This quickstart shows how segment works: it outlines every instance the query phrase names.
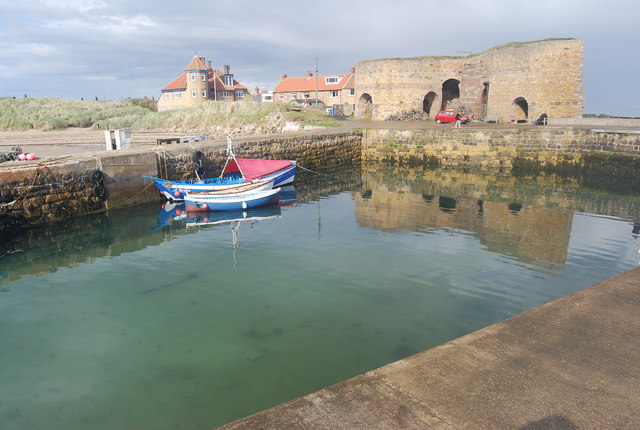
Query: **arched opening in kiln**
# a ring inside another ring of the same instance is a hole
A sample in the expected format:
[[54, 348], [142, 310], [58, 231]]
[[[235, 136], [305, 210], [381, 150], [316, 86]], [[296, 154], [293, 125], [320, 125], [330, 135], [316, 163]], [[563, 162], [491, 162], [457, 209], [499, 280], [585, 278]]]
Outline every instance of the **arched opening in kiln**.
[[425, 96], [423, 100], [423, 112], [430, 116], [431, 116], [431, 109], [436, 96], [435, 92], [430, 92], [425, 95]]
[[451, 109], [455, 108], [455, 103], [454, 101], [460, 97], [460, 91], [459, 87], [460, 81], [456, 79], [449, 79], [444, 81], [442, 85], [442, 97], [441, 110], [447, 109]]
[[483, 85], [483, 90], [481, 94], [480, 105], [480, 117], [482, 118], [486, 118], [487, 114], [488, 107], [489, 91], [489, 82], [484, 82]]
[[513, 102], [513, 114], [515, 122], [520, 123], [526, 123], [528, 118], [528, 102], [523, 97], [517, 97]]
[[358, 106], [360, 113], [361, 118], [372, 118], [372, 97], [367, 93], [363, 93], [360, 97], [358, 101]]

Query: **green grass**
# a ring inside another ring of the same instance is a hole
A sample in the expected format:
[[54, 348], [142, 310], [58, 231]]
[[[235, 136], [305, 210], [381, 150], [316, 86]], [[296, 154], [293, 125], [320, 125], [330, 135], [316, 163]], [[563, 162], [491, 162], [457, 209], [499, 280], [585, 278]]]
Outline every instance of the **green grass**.
[[63, 129], [71, 127], [91, 127], [98, 123], [109, 121], [120, 124], [128, 124], [142, 117], [153, 113], [149, 106], [145, 106], [143, 101], [136, 101], [129, 99], [118, 102], [91, 102], [45, 98], [21, 98], [0, 100], [0, 131], [16, 131], [34, 129], [47, 131]]
[[273, 103], [241, 102], [226, 103], [210, 101], [188, 108], [157, 112], [155, 103], [149, 100], [127, 99], [115, 102], [97, 101], [82, 101], [46, 98], [0, 99], [0, 131], [22, 131], [32, 129], [47, 131], [64, 129], [72, 127], [86, 127], [112, 129], [153, 130], [184, 129], [204, 131], [214, 126], [240, 126], [244, 124], [263, 124], [278, 122], [284, 124], [284, 120], [300, 122], [302, 126], [309, 125], [335, 127], [341, 124], [325, 112], [313, 109], [293, 110], [292, 106]]

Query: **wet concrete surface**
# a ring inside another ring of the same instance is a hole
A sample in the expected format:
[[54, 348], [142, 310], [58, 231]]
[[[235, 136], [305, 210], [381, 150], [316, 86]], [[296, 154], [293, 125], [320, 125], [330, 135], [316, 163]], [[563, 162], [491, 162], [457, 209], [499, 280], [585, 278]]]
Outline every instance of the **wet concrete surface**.
[[552, 429], [640, 429], [640, 277], [639, 267], [571, 295], [455, 340], [282, 405], [220, 427], [225, 430], [254, 429]]

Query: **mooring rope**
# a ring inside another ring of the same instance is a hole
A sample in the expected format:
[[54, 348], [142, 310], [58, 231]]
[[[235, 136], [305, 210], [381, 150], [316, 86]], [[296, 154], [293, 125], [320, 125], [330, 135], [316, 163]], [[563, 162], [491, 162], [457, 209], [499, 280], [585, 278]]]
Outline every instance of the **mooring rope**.
[[12, 201], [8, 203], [2, 203], [0, 206], [6, 207], [10, 207], [17, 202], [19, 202], [25, 198], [31, 191], [40, 173], [40, 169], [38, 168], [37, 167], [30, 185], [26, 187], [25, 191], [20, 195], [17, 197]]
[[311, 173], [312, 173], [325, 176], [332, 176], [320, 172], [309, 169], [306, 168], [298, 164], [296, 164], [296, 167], [298, 167]]

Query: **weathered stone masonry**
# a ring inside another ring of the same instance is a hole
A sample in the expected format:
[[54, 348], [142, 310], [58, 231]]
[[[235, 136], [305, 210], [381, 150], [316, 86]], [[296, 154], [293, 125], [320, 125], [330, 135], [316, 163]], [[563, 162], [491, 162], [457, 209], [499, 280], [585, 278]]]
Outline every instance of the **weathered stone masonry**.
[[[312, 169], [339, 164], [380, 163], [403, 165], [427, 165], [451, 168], [478, 168], [507, 172], [527, 169], [557, 171], [573, 174], [589, 173], [614, 175], [634, 183], [640, 180], [640, 133], [611, 133], [586, 130], [551, 128], [524, 130], [514, 129], [486, 130], [362, 130], [240, 142], [233, 146], [238, 157], [283, 159], [295, 159], [303, 168]], [[225, 160], [225, 144], [210, 143], [194, 146], [162, 146], [152, 150], [110, 151], [32, 164], [7, 163], [0, 167], [0, 235], [20, 226], [38, 224], [111, 209], [133, 206], [161, 199], [152, 181], [140, 176], [144, 175], [175, 179], [193, 179], [198, 165], [194, 160], [194, 152], [199, 151], [205, 155], [202, 164], [208, 177], [219, 175]], [[99, 184], [92, 177], [97, 169], [104, 175]]]
[[[152, 180], [141, 177], [143, 175], [173, 179], [195, 179], [195, 171], [199, 164], [194, 161], [194, 152], [199, 151], [204, 155], [202, 166], [207, 177], [218, 176], [226, 159], [225, 145], [212, 143], [193, 146], [182, 145], [160, 146], [154, 150], [141, 150], [112, 151], [83, 155], [68, 159], [30, 164], [6, 163], [0, 166], [0, 235], [21, 226], [40, 224], [90, 213], [142, 204], [161, 200]], [[309, 169], [340, 163], [360, 163], [362, 130], [342, 133], [320, 134], [279, 139], [239, 142], [233, 145], [236, 156], [250, 158], [291, 159], [297, 160], [298, 164]], [[91, 175], [96, 171], [100, 171], [104, 178], [96, 184]]]
[[567, 128], [547, 128], [534, 131], [514, 129], [483, 131], [453, 129], [411, 131], [393, 130], [366, 130], [363, 143], [363, 162], [384, 163], [403, 165], [417, 165], [426, 164], [439, 167], [468, 168], [484, 168], [506, 171], [516, 169], [549, 170], [567, 173], [586, 173], [612, 175], [638, 180], [640, 169], [640, 133], [601, 132]]
[[493, 118], [498, 121], [532, 121], [545, 112], [551, 117], [581, 117], [584, 100], [582, 82], [583, 76], [583, 41], [572, 39], [551, 39], [540, 41], [508, 44], [464, 57], [422, 57], [368, 60], [359, 62], [356, 67], [356, 117], [368, 117], [374, 120], [383, 120], [391, 115], [413, 110], [426, 111], [432, 118], [440, 109], [465, 107], [467, 112], [482, 118]]

